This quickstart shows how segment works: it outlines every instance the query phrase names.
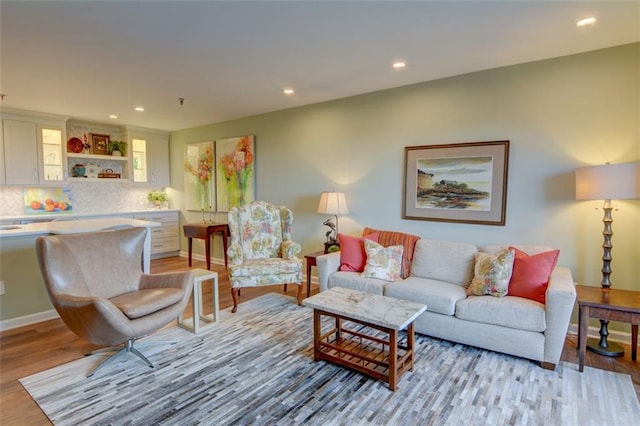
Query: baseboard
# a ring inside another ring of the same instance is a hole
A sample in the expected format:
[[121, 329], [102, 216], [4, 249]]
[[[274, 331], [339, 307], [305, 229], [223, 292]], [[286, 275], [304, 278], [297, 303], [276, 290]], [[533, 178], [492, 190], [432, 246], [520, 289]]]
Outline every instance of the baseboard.
[[50, 310], [37, 313], [19, 317], [9, 319], [0, 321], [0, 331], [4, 331], [36, 323], [53, 319], [59, 318], [58, 313], [54, 310]]

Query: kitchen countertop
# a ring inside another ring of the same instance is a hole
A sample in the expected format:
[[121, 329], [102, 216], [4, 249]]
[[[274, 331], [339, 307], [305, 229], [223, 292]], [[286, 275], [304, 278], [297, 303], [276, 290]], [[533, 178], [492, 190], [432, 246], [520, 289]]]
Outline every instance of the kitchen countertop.
[[180, 212], [180, 209], [143, 209], [137, 210], [112, 212], [90, 213], [46, 214], [30, 215], [0, 216], [0, 222], [12, 222], [24, 220], [25, 221], [48, 221], [56, 219], [75, 218], [80, 219], [87, 218], [111, 216], [128, 215], [157, 212], [161, 213], [166, 212]]
[[98, 231], [120, 226], [147, 227], [160, 227], [161, 223], [148, 221], [116, 217], [109, 218], [85, 219], [58, 221], [40, 222], [16, 225], [10, 225], [0, 226], [0, 238], [36, 235], [61, 234], [68, 234]]

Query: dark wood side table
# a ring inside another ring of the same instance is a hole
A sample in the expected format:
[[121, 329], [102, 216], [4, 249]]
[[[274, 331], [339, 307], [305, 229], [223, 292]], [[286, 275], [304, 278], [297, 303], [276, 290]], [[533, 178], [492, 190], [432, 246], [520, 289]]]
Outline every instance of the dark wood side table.
[[227, 253], [228, 238], [230, 233], [227, 223], [190, 223], [183, 225], [184, 234], [188, 239], [188, 265], [192, 266], [192, 238], [202, 239], [205, 240], [206, 261], [207, 269], [210, 270], [210, 266], [211, 260], [210, 256], [211, 248], [210, 246], [212, 234], [221, 234], [223, 245], [225, 268], [228, 264]]
[[306, 263], [307, 297], [310, 297], [311, 277], [311, 266], [317, 266], [316, 259], [319, 255], [320, 256], [326, 253], [323, 251], [318, 251], [305, 255]]
[[579, 371], [583, 372], [587, 344], [588, 324], [588, 319], [593, 318], [630, 323], [632, 327], [631, 340], [632, 360], [636, 361], [637, 355], [638, 333], [638, 326], [640, 322], [640, 292], [627, 290], [576, 285], [577, 299], [579, 310], [579, 325], [578, 338], [579, 360]]

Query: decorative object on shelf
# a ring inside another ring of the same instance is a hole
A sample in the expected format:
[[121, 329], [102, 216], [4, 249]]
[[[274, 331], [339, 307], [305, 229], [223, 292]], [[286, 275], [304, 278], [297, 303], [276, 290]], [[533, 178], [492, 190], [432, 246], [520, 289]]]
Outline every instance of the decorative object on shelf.
[[[612, 254], [612, 199], [640, 199], [640, 163], [626, 163], [613, 165], [608, 163], [606, 165], [590, 166], [575, 169], [576, 200], [604, 200], [603, 209], [604, 213], [603, 220], [604, 228], [603, 233], [603, 262], [601, 287], [605, 298], [611, 285], [610, 281]], [[623, 355], [624, 351], [620, 345], [607, 341], [608, 331], [608, 320], [600, 320], [601, 324], [600, 333], [600, 339], [588, 339], [587, 348], [591, 351], [601, 355], [615, 357]]]
[[101, 171], [103, 172], [98, 173], [98, 178], [115, 178], [119, 179], [122, 175], [119, 173], [114, 173], [113, 169], [108, 168]]
[[213, 175], [213, 141], [187, 144], [185, 148], [184, 166], [185, 176], [185, 209], [200, 211], [204, 214], [205, 209], [210, 211], [216, 207], [211, 205], [215, 202], [213, 191], [212, 179]]
[[113, 156], [126, 156], [127, 144], [127, 142], [114, 140], [115, 141], [109, 141], [108, 146], [108, 153]]
[[253, 134], [245, 136], [216, 140], [216, 167], [219, 172], [216, 177], [216, 187], [218, 211], [227, 212], [234, 207], [238, 207], [255, 200], [255, 176], [254, 172], [255, 156], [255, 143]]
[[83, 148], [82, 153], [85, 154], [90, 154], [91, 152], [91, 145], [88, 141], [88, 138], [86, 133], [87, 132], [83, 133]]
[[164, 191], [152, 191], [148, 193], [148, 198], [147, 196], [148, 201], [152, 203], [159, 209], [162, 205], [164, 203], [168, 203], [168, 196], [166, 192]]
[[72, 176], [75, 177], [86, 177], [85, 174], [86, 170], [84, 165], [82, 164], [75, 164], [72, 168]]
[[110, 136], [108, 135], [94, 134], [90, 134], [91, 146], [91, 153], [98, 155], [109, 155], [109, 144]]
[[509, 140], [405, 147], [405, 169], [402, 219], [422, 220], [505, 226], [506, 219], [506, 208], [509, 144]]
[[86, 172], [86, 176], [89, 178], [98, 178], [99, 168], [99, 167], [96, 163], [90, 162], [85, 166]]
[[81, 153], [83, 150], [83, 143], [80, 139], [76, 137], [73, 137], [68, 140], [67, 145], [67, 152], [76, 153]]
[[326, 238], [325, 247], [324, 249], [325, 253], [335, 251], [339, 249], [338, 230], [338, 215], [345, 215], [349, 214], [348, 206], [346, 200], [345, 194], [341, 192], [322, 192], [317, 211], [318, 214], [326, 214], [335, 216], [335, 225], [331, 219], [324, 220], [323, 225], [327, 226], [331, 229], [325, 233]]

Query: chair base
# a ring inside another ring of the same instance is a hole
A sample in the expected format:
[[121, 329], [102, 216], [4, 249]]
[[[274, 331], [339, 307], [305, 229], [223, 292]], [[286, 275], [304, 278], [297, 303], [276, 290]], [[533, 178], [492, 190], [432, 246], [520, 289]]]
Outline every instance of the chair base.
[[[236, 314], [238, 305], [238, 296], [239, 298], [241, 288], [231, 288], [231, 292], [233, 301], [233, 307], [231, 312]], [[303, 287], [302, 283], [296, 283], [298, 286], [297, 303], [300, 307], [302, 305], [302, 301]], [[287, 288], [287, 284], [284, 284], [284, 290], [286, 294]]]
[[[112, 354], [101, 361], [97, 364], [87, 373], [86, 378], [91, 377], [97, 370], [110, 363], [117, 358], [127, 353], [132, 353], [144, 361], [151, 368], [155, 368], [155, 366], [147, 357], [134, 347], [134, 343], [135, 339], [130, 339], [121, 346], [108, 347], [99, 349], [84, 355], [87, 356], [102, 353], [114, 352]], [[142, 347], [163, 344], [168, 344], [173, 345], [178, 342], [172, 341], [151, 341], [149, 342], [142, 342], [137, 346]]]

